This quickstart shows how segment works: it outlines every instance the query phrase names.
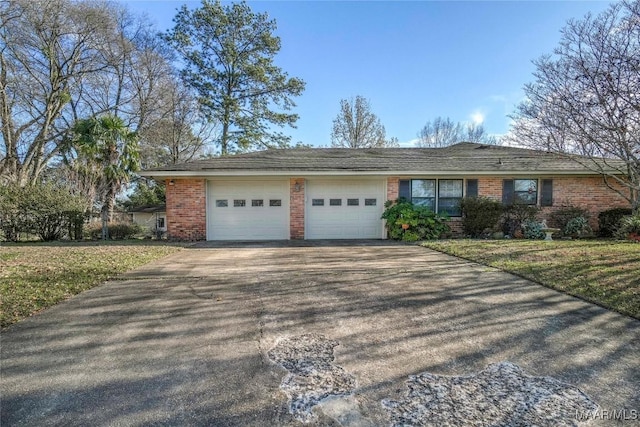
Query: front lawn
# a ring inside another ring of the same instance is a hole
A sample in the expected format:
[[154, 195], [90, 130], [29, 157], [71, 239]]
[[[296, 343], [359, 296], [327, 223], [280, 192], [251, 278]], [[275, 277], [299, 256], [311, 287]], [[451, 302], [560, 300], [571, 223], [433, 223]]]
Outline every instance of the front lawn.
[[553, 288], [631, 316], [640, 319], [640, 244], [629, 242], [605, 241], [555, 241], [551, 242], [523, 240], [444, 240], [425, 242], [423, 246], [513, 273]]
[[93, 287], [118, 274], [180, 250], [179, 246], [147, 241], [133, 241], [129, 242], [94, 242], [34, 244], [1, 244], [0, 249], [0, 327], [4, 328], [22, 319], [83, 291]]

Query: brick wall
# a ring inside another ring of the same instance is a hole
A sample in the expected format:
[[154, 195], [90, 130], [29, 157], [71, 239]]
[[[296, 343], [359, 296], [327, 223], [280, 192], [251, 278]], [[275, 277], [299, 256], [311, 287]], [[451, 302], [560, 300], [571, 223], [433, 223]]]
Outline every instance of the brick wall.
[[[569, 177], [553, 178], [553, 206], [543, 208], [541, 217], [546, 218], [552, 212], [564, 206], [577, 206], [587, 209], [590, 214], [590, 225], [595, 231], [598, 226], [597, 216], [601, 211], [616, 207], [629, 207], [629, 203], [621, 196], [606, 186], [602, 178], [598, 176], [590, 177]], [[502, 197], [503, 177], [478, 177], [478, 195], [501, 201]], [[397, 200], [400, 179], [410, 179], [410, 177], [394, 177], [387, 180], [387, 200]], [[452, 218], [450, 225], [454, 234], [462, 232], [461, 221], [457, 218]]]
[[[203, 179], [174, 179], [166, 181], [167, 232], [169, 239], [188, 240], [206, 240], [206, 181]], [[169, 183], [173, 180], [173, 184]]]
[[547, 216], [550, 213], [564, 206], [576, 206], [586, 209], [590, 214], [590, 226], [596, 231], [598, 227], [598, 214], [605, 210], [617, 207], [630, 207], [628, 202], [619, 194], [607, 187], [602, 177], [581, 177], [577, 178], [570, 177], [566, 178], [553, 178], [553, 206], [543, 208], [543, 215]]
[[[305, 238], [305, 219], [304, 215], [305, 209], [305, 182], [304, 178], [292, 178], [290, 181], [290, 239], [294, 240], [303, 239]], [[295, 188], [297, 184], [298, 189]]]
[[391, 177], [387, 178], [387, 200], [391, 200], [393, 201], [397, 200], [399, 193], [399, 182], [400, 178], [396, 177]]

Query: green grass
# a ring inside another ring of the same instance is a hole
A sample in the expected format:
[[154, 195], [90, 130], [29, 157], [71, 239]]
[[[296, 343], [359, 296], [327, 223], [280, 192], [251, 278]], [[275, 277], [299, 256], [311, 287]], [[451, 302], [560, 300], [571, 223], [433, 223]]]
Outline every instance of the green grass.
[[142, 241], [127, 241], [125, 242], [89, 242], [69, 243], [1, 244], [0, 249], [0, 327], [4, 328], [18, 321], [83, 291], [91, 288], [126, 271], [180, 250], [179, 246], [160, 242]]
[[519, 240], [445, 240], [425, 242], [423, 246], [513, 273], [532, 280], [551, 288], [573, 295], [627, 315], [640, 319], [640, 244], [629, 242], [584, 240], [586, 241], [555, 241], [551, 242]]

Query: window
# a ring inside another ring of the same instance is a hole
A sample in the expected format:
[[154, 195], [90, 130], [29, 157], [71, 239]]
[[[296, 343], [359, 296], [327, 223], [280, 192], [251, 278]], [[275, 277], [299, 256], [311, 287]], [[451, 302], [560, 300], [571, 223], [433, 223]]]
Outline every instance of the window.
[[403, 198], [411, 201], [414, 205], [427, 207], [442, 214], [444, 213], [450, 216], [461, 216], [459, 204], [463, 196], [463, 179], [414, 179], [412, 180], [399, 180], [399, 198]]
[[282, 206], [282, 202], [281, 199], [270, 199], [269, 206], [272, 207], [278, 207]]
[[235, 199], [234, 202], [234, 207], [245, 207], [246, 205], [246, 200], [239, 199]]
[[165, 226], [165, 219], [164, 217], [161, 217], [157, 218], [157, 228], [160, 229], [164, 228]]
[[264, 203], [262, 199], [253, 199], [252, 202], [252, 207], [263, 207], [264, 205]]
[[347, 199], [347, 206], [359, 206], [359, 199], [355, 198], [356, 199]]
[[537, 179], [515, 179], [511, 180], [503, 180], [503, 204], [508, 205], [515, 203], [520, 203], [528, 205], [536, 205], [538, 200], [538, 183]]
[[312, 199], [312, 206], [324, 206], [324, 199]]
[[413, 204], [420, 206], [425, 206], [434, 211], [436, 210], [436, 180], [428, 180], [416, 179], [411, 181], [411, 200]]
[[365, 201], [365, 206], [376, 206], [377, 204], [377, 199], [373, 198], [366, 198]]
[[461, 216], [460, 202], [463, 195], [463, 180], [459, 179], [450, 179], [446, 180], [438, 180], [438, 213], [442, 214], [446, 214], [450, 216]]
[[342, 204], [342, 200], [340, 199], [330, 199], [330, 206], [341, 206]]
[[220, 208], [224, 207], [228, 207], [228, 201], [226, 200], [216, 200], [216, 207]]

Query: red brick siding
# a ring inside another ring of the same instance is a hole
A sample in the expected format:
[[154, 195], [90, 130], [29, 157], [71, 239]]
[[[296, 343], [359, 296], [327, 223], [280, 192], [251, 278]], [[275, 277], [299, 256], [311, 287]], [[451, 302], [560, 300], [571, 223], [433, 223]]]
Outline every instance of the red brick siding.
[[[602, 178], [597, 176], [590, 177], [564, 177], [558, 178], [550, 177], [553, 181], [553, 206], [543, 208], [541, 218], [547, 218], [550, 213], [564, 206], [577, 206], [587, 209], [590, 213], [590, 224], [592, 228], [597, 229], [597, 216], [601, 211], [616, 207], [629, 207], [629, 203], [621, 196], [606, 186]], [[502, 189], [504, 177], [478, 177], [478, 195], [502, 201]], [[410, 179], [410, 177], [395, 177], [387, 179], [387, 200], [396, 200], [398, 196], [399, 184], [399, 179]], [[450, 225], [454, 234], [462, 233], [461, 219], [452, 217]]]
[[[304, 178], [290, 178], [290, 239], [298, 240], [305, 238], [305, 218], [304, 214], [305, 210], [305, 182]], [[298, 186], [298, 190], [296, 190], [296, 183]]]
[[617, 207], [630, 207], [629, 202], [606, 185], [602, 177], [583, 177], [575, 178], [570, 177], [566, 178], [553, 178], [553, 206], [543, 208], [543, 215], [546, 217], [552, 212], [564, 206], [576, 206], [586, 209], [590, 214], [590, 225], [595, 231], [598, 227], [598, 214], [605, 210]]
[[174, 239], [194, 241], [195, 240], [206, 240], [206, 181], [203, 179], [175, 179], [166, 181], [167, 234], [169, 238]]
[[394, 201], [398, 199], [399, 193], [399, 178], [397, 177], [390, 177], [388, 178], [387, 179], [387, 200], [392, 200]]

